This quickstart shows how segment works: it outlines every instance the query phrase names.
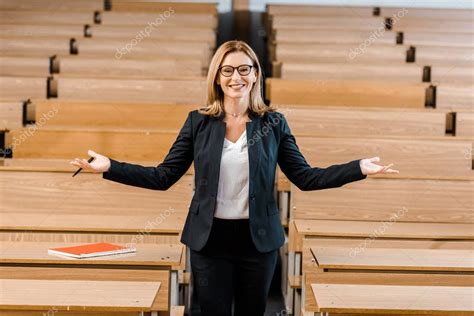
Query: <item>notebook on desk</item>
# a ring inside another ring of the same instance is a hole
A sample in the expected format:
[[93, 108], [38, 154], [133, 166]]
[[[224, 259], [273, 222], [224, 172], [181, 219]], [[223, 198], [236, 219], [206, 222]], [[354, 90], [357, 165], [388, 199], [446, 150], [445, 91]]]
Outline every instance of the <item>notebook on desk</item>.
[[92, 244], [88, 244], [76, 246], [68, 247], [53, 248], [48, 250], [48, 254], [66, 256], [80, 259], [93, 257], [113, 255], [135, 252], [136, 248], [117, 245], [112, 244], [108, 243], [96, 243]]

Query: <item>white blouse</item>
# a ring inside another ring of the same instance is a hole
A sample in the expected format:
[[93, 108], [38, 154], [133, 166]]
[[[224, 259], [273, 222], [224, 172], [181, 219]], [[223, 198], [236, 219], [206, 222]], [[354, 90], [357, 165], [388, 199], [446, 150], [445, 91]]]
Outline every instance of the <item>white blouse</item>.
[[249, 193], [249, 170], [248, 153], [246, 132], [245, 130], [238, 140], [234, 143], [224, 138], [224, 143], [221, 160], [218, 188], [216, 208], [214, 216], [218, 218], [227, 219], [249, 219], [249, 203], [248, 199]]

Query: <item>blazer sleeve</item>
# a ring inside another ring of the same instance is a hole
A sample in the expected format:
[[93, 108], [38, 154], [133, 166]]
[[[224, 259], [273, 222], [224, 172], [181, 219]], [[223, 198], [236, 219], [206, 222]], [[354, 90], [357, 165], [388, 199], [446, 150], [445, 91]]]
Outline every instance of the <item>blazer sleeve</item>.
[[109, 171], [103, 173], [103, 178], [113, 181], [128, 185], [146, 188], [156, 190], [167, 190], [182, 177], [189, 168], [193, 160], [193, 146], [192, 123], [191, 112], [190, 112], [174, 143], [162, 163], [155, 167], [147, 167], [118, 161], [111, 159], [111, 165]]
[[280, 140], [278, 152], [278, 163], [281, 169], [288, 179], [302, 191], [318, 190], [339, 187], [351, 182], [365, 179], [367, 175], [362, 174], [360, 166], [360, 159], [351, 161], [343, 164], [332, 165], [326, 168], [312, 167], [308, 164], [298, 147], [284, 116], [280, 115]]

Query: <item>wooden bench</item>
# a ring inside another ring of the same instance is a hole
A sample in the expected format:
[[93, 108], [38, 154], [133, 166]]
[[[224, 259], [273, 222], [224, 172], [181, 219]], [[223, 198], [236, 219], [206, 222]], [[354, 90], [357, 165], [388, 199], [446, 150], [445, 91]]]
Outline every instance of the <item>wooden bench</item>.
[[[59, 100], [106, 101], [116, 101], [133, 100], [133, 102], [150, 103], [154, 103], [163, 102], [181, 104], [204, 104], [206, 99], [206, 83], [204, 79], [186, 80], [156, 80], [134, 79], [101, 79], [79, 78], [64, 78], [56, 76], [51, 88], [57, 86], [57, 96]], [[51, 94], [56, 93], [52, 90]]]
[[[109, 11], [101, 12], [100, 16], [102, 25], [120, 25], [124, 26], [137, 25], [143, 25], [143, 21], [147, 21], [151, 23], [156, 23], [158, 29], [164, 28], [189, 27], [198, 28], [202, 28], [216, 30], [217, 26], [217, 17], [213, 14], [195, 14], [177, 11], [176, 9], [174, 13], [169, 10], [168, 17], [164, 14], [166, 10], [164, 10], [161, 18], [157, 13], [127, 12], [121, 12]], [[174, 6], [167, 6], [172, 8]]]
[[47, 98], [47, 77], [32, 77], [10, 76], [5, 76], [1, 75], [0, 78], [0, 86], [2, 87], [0, 95], [0, 98], [4, 100], [25, 100], [29, 98]]
[[425, 32], [407, 31], [403, 33], [403, 43], [406, 45], [413, 45], [417, 47], [425, 45], [432, 46], [436, 46], [463, 47], [467, 47], [474, 48], [474, 33], [443, 33]]
[[105, 78], [141, 79], [178, 78], [182, 79], [187, 78], [195, 78], [204, 77], [203, 64], [200, 58], [190, 59], [192, 58], [173, 58], [141, 59], [117, 59], [104, 56], [98, 57], [94, 57], [88, 56], [86, 57], [82, 56], [61, 56], [59, 59], [59, 69], [61, 77], [66, 77]]
[[143, 12], [164, 11], [171, 7], [178, 12], [190, 13], [195, 14], [208, 14], [217, 15], [217, 8], [216, 3], [194, 3], [190, 2], [184, 3], [169, 1], [158, 1], [144, 2], [140, 1], [120, 0], [112, 0], [112, 10], [116, 12]]
[[48, 122], [48, 126], [62, 126], [66, 128], [77, 127], [114, 128], [120, 127], [125, 128], [174, 130], [177, 134], [182, 127], [189, 112], [200, 107], [197, 105], [156, 103], [144, 104], [139, 103], [84, 101], [74, 101], [64, 100], [48, 99], [46, 100], [34, 100], [28, 106], [34, 107], [35, 119], [38, 120], [42, 117], [55, 112], [61, 113]]
[[436, 88], [436, 108], [454, 111], [465, 111], [474, 112], [474, 85], [470, 84], [446, 84], [440, 83]]
[[45, 57], [22, 57], [4, 56], [0, 56], [0, 62], [2, 66], [0, 69], [0, 76], [17, 76], [36, 77], [40, 77], [45, 78], [49, 76], [50, 72], [51, 62], [49, 58]]
[[425, 95], [428, 85], [422, 83], [418, 84], [388, 83], [375, 81], [369, 82], [356, 82], [348, 80], [303, 80], [270, 78], [266, 80], [266, 97], [272, 102], [279, 104], [291, 103], [296, 104], [303, 104], [344, 106], [387, 107], [401, 107], [424, 108], [426, 101]]
[[63, 24], [71, 25], [72, 24], [81, 25], [94, 23], [94, 11], [71, 11], [67, 10], [63, 11], [58, 10], [53, 6], [54, 15], [51, 11], [43, 10], [2, 10], [2, 23], [9, 24], [54, 24], [58, 25]]
[[143, 30], [143, 26], [137, 25], [129, 25], [125, 26], [117, 25], [99, 25], [91, 25], [89, 29], [91, 36], [95, 39], [115, 38], [128, 39], [135, 37], [140, 31], [147, 35], [145, 41], [154, 41], [158, 40], [163, 41], [178, 41], [201, 42], [208, 43], [213, 48], [216, 43], [216, 34], [213, 29], [186, 27], [161, 28], [158, 30], [150, 30], [146, 32]]
[[[304, 28], [298, 29], [289, 29], [283, 28], [281, 29], [277, 29], [272, 32], [272, 38], [277, 44], [282, 43], [306, 43], [304, 44], [317, 43], [344, 44], [352, 44], [356, 46], [362, 43], [372, 35], [373, 30], [337, 30], [327, 29], [329, 30], [319, 29], [309, 30]], [[377, 37], [372, 44], [391, 44], [395, 46], [397, 33], [387, 32], [382, 35]]]
[[[189, 206], [193, 190], [193, 176], [185, 176], [165, 192], [160, 192], [127, 186], [103, 180], [101, 175], [86, 173], [71, 179], [72, 172], [33, 172], [17, 168], [17, 171], [0, 170], [2, 186], [6, 189], [1, 191], [2, 201], [0, 211], [2, 218], [0, 239], [4, 241], [29, 241], [96, 242], [100, 241], [116, 243], [179, 243], [179, 238]], [[133, 209], [133, 216], [129, 213]]]
[[23, 36], [0, 36], [0, 54], [3, 56], [7, 55], [31, 57], [49, 57], [58, 54], [62, 54], [66, 55], [70, 53], [71, 47], [69, 38], [63, 37], [47, 38], [47, 45], [45, 45], [45, 38], [31, 38]]
[[362, 30], [375, 31], [378, 29], [385, 30], [384, 18], [380, 17], [351, 17], [341, 16], [337, 17], [325, 16], [321, 16], [316, 18], [309, 16], [293, 16], [277, 15], [272, 17], [272, 28], [276, 30], [285, 29], [296, 29], [319, 30], [323, 29], [338, 30]]
[[[84, 26], [79, 24], [75, 25], [63, 25], [59, 26], [54, 24], [43, 24], [39, 25], [31, 24], [20, 24], [14, 23], [10, 24], [6, 24], [2, 22], [0, 30], [0, 36], [13, 36], [30, 38], [34, 36], [39, 37], [72, 37], [79, 38], [84, 36]], [[48, 38], [43, 39], [48, 41]]]
[[393, 24], [392, 29], [394, 31], [422, 31], [443, 32], [447, 31], [451, 32], [460, 33], [473, 33], [473, 24], [472, 20], [441, 19], [422, 19], [409, 17], [409, 13], [404, 17], [399, 19]]
[[292, 134], [296, 136], [313, 137], [352, 137], [356, 135], [363, 137], [413, 138], [448, 137], [453, 135], [446, 135], [447, 125], [447, 113], [434, 109], [363, 108], [318, 106], [306, 106], [286, 104], [279, 105], [275, 104], [279, 112], [284, 114], [291, 129]]
[[379, 315], [384, 314], [394, 315], [396, 313], [404, 316], [407, 312], [414, 315], [441, 315], [464, 316], [471, 315], [474, 311], [474, 307], [472, 303], [472, 288], [466, 287], [442, 286], [423, 286], [407, 285], [403, 286], [391, 285], [363, 285], [341, 284], [312, 284], [311, 288], [318, 306], [317, 312], [313, 315], [323, 315], [327, 316], [342, 313], [358, 313], [349, 315], [371, 314], [376, 313]]
[[331, 80], [360, 80], [371, 81], [379, 79], [381, 81], [412, 83], [421, 83], [423, 78], [423, 67], [415, 64], [372, 65], [343, 63], [299, 63], [286, 62], [274, 64], [273, 74], [280, 74], [282, 79], [308, 79]]
[[473, 10], [467, 9], [428, 8], [411, 8], [389, 7], [380, 7], [380, 15], [387, 17], [391, 17], [404, 9], [409, 11], [408, 16], [413, 19], [417, 19], [421, 21], [424, 21], [432, 19], [435, 20], [472, 20], [473, 16]]
[[[397, 215], [403, 221], [443, 223], [468, 223], [472, 221], [472, 213], [468, 207], [471, 203], [471, 195], [473, 187], [473, 181], [446, 180], [384, 179], [366, 179], [360, 182], [341, 187], [336, 190], [325, 190], [315, 194], [303, 192], [294, 188], [291, 192], [291, 208], [290, 219], [353, 220], [376, 221], [382, 221], [390, 219], [397, 212], [403, 215]], [[397, 192], [397, 198], [393, 200], [393, 192]], [[412, 198], [416, 196], [416, 200]]]
[[472, 56], [472, 48], [468, 47], [459, 47], [439, 46], [441, 45], [433, 46], [424, 45], [422, 46], [417, 46], [415, 50], [415, 59], [416, 63], [426, 66], [427, 65], [432, 66], [441, 65], [453, 67], [468, 67], [472, 68], [473, 57]]
[[[435, 249], [407, 249], [401, 248], [395, 249], [373, 248], [363, 249], [361, 253], [353, 254], [349, 248], [325, 248], [311, 247], [312, 259], [312, 265], [306, 269], [305, 275], [310, 279], [314, 279], [317, 275], [336, 274], [340, 274], [344, 272], [350, 272], [356, 274], [361, 273], [358, 284], [362, 283], [368, 272], [379, 274], [380, 277], [390, 274], [395, 275], [400, 274], [405, 277], [407, 272], [413, 276], [426, 274], [435, 278], [441, 274], [467, 274], [473, 276], [474, 268], [473, 263], [471, 259], [473, 250]], [[312, 306], [313, 293], [309, 293], [304, 295], [309, 306]], [[308, 283], [307, 280], [303, 291], [310, 289], [314, 284]], [[316, 292], [314, 292], [316, 300], [316, 305], [318, 302], [318, 297]], [[470, 286], [466, 283], [461, 285], [461, 287]], [[410, 286], [420, 285], [411, 282]]]
[[457, 112], [455, 118], [456, 125], [455, 130], [455, 134], [456, 136], [465, 137], [473, 137], [474, 135], [474, 113], [470, 112]]
[[35, 10], [42, 11], [40, 10], [51, 11], [70, 11], [88, 11], [103, 10], [103, 0], [75, 0], [77, 1], [69, 0], [65, 1], [57, 0], [50, 0], [46, 3], [41, 1], [29, 0], [21, 0], [13, 2], [6, 0], [2, 0], [0, 3], [0, 10], [20, 10], [31, 11]]
[[11, 102], [5, 101], [0, 101], [0, 130], [5, 130], [18, 129], [23, 126], [23, 102], [9, 101]]
[[363, 53], [357, 54], [356, 50], [358, 47], [353, 44], [321, 44], [287, 43], [279, 43], [275, 47], [270, 49], [269, 53], [272, 61], [308, 63], [312, 62], [327, 63], [362, 63], [366, 64], [381, 63], [400, 63], [405, 62], [407, 53], [408, 47], [403, 45], [386, 45], [380, 44], [372, 45], [363, 50]]
[[372, 17], [374, 8], [370, 7], [350, 6], [338, 6], [316, 5], [307, 5], [267, 4], [266, 8], [266, 12], [271, 16], [277, 15], [292, 16], [307, 16], [316, 17], [339, 16], [343, 16], [352, 17], [356, 16], [363, 17]]
[[123, 273], [127, 273], [127, 271], [143, 269], [152, 270], [162, 270], [166, 271], [166, 278], [160, 280], [164, 289], [160, 293], [162, 296], [162, 302], [161, 310], [169, 310], [169, 305], [177, 305], [179, 296], [178, 273], [184, 269], [185, 261], [185, 249], [183, 245], [166, 243], [162, 244], [149, 244], [137, 243], [130, 241], [130, 244], [138, 250], [134, 253], [112, 256], [87, 258], [78, 260], [78, 259], [52, 255], [48, 255], [48, 249], [59, 247], [74, 246], [76, 243], [40, 242], [0, 242], [2, 255], [0, 261], [0, 266], [6, 266], [25, 267], [30, 266], [56, 268], [69, 268], [73, 269], [84, 268], [106, 269], [120, 268], [125, 269]]
[[[290, 221], [287, 249], [282, 253], [282, 265], [286, 267], [282, 272], [282, 289], [286, 299], [286, 306], [291, 306], [295, 298], [297, 306], [301, 304], [301, 279], [303, 271], [308, 271], [307, 267], [313, 263], [307, 254], [312, 247], [343, 247], [349, 252], [362, 247], [371, 248], [375, 247], [394, 248], [435, 249], [474, 249], [472, 241], [474, 237], [472, 224], [458, 224], [388, 221], [388, 219], [381, 221], [339, 220], [325, 220], [295, 219]], [[307, 286], [319, 278], [306, 274]], [[306, 303], [310, 299], [306, 295]], [[303, 258], [303, 252], [306, 254]]]
[[152, 282], [113, 281], [79, 280], [33, 280], [23, 279], [19, 280], [9, 279], [0, 279], [0, 284], [3, 293], [0, 299], [0, 310], [7, 312], [14, 310], [23, 312], [38, 311], [45, 311], [49, 313], [52, 309], [59, 311], [106, 312], [151, 312], [157, 314], [155, 301], [162, 283], [156, 281]]
[[138, 44], [128, 47], [129, 43], [121, 39], [104, 39], [82, 38], [77, 40], [78, 52], [79, 56], [101, 56], [103, 57], [121, 59], [125, 56], [135, 59], [140, 57], [140, 59], [153, 57], [154, 59], [162, 57], [190, 57], [204, 61], [208, 61], [210, 57], [211, 49], [208, 43], [202, 42], [194, 42], [184, 41], [180, 42], [170, 41], [148, 41], [144, 40]]
[[448, 85], [459, 85], [463, 86], [468, 85], [474, 85], [474, 79], [473, 75], [474, 71], [474, 67], [464, 66], [433, 65], [435, 66], [430, 67], [431, 77], [430, 81], [434, 86], [447, 84]]

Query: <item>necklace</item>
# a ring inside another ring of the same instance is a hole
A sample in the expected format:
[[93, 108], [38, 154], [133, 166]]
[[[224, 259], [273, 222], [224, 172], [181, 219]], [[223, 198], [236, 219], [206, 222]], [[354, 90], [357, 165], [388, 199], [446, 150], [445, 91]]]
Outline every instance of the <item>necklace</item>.
[[239, 113], [232, 113], [224, 111], [226, 114], [229, 114], [233, 116], [233, 117], [237, 117], [246, 113], [247, 113], [247, 110], [243, 111], [245, 112]]

